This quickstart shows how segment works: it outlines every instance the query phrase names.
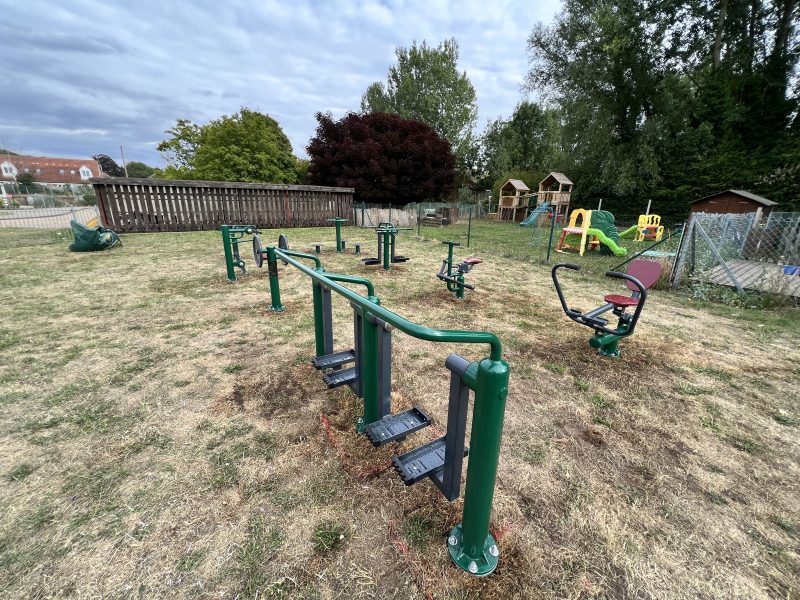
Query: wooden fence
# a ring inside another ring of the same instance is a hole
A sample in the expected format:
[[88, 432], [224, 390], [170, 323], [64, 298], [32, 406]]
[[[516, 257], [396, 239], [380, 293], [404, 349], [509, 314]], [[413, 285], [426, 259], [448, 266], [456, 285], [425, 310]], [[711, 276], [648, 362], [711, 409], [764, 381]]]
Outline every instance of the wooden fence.
[[95, 178], [90, 180], [94, 188], [101, 219], [104, 225], [118, 232], [141, 232], [207, 230], [217, 229], [221, 224], [252, 224], [262, 228], [321, 226], [330, 225], [326, 220], [336, 217], [353, 218], [353, 188], [174, 180], [161, 180], [130, 178]]

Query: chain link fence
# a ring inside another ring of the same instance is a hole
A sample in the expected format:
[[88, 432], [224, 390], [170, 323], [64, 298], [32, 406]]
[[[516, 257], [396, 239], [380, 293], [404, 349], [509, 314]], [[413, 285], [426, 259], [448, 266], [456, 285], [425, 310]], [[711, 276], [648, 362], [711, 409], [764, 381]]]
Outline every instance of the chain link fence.
[[94, 224], [99, 224], [99, 212], [96, 206], [79, 206], [77, 207], [63, 207], [35, 208], [29, 207], [0, 209], [0, 247], [4, 248], [64, 242], [71, 242], [73, 238], [70, 221], [75, 220], [85, 225]]
[[[668, 285], [683, 226], [666, 229], [662, 240], [656, 243], [652, 241], [637, 242], [632, 239], [623, 240], [625, 255], [616, 255], [602, 246], [596, 251], [587, 250], [583, 256], [555, 252], [564, 224], [551, 218], [553, 213], [545, 210], [533, 215], [529, 224], [523, 225], [519, 221], [499, 220], [486, 204], [479, 203], [428, 203], [410, 204], [400, 208], [387, 205], [355, 204], [354, 221], [359, 227], [375, 227], [381, 222], [391, 222], [402, 227], [413, 227], [420, 238], [441, 241], [458, 241], [466, 251], [476, 255], [486, 252], [527, 263], [554, 264], [560, 262], [578, 263], [586, 272], [603, 277], [605, 271], [623, 269], [626, 263], [639, 256], [661, 262], [664, 268], [663, 287]], [[618, 229], [634, 223], [618, 224]]]
[[692, 215], [678, 253], [671, 284], [673, 288], [693, 286], [701, 296], [704, 285], [728, 286], [740, 293], [750, 290], [788, 296], [796, 302], [800, 297], [800, 213], [773, 213], [762, 219], [760, 213], [736, 214], [719, 214], [699, 213]]

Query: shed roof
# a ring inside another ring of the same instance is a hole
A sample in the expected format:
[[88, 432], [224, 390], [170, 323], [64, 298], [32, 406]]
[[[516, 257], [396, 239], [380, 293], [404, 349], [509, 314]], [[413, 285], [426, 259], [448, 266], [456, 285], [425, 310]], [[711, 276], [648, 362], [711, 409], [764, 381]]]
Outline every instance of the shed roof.
[[690, 203], [692, 204], [713, 198], [724, 194], [731, 193], [756, 202], [768, 207], [777, 205], [778, 203], [752, 193], [746, 191], [730, 189], [728, 190], [724, 190], [707, 196], [693, 201]]
[[546, 182], [551, 178], [558, 182], [562, 184], [575, 185], [568, 178], [566, 175], [560, 172], [550, 172], [547, 177], [540, 182], [540, 185]]
[[516, 179], [510, 179], [501, 187], [504, 188], [510, 184], [517, 190], [526, 191], [530, 191], [530, 189], [523, 181]]

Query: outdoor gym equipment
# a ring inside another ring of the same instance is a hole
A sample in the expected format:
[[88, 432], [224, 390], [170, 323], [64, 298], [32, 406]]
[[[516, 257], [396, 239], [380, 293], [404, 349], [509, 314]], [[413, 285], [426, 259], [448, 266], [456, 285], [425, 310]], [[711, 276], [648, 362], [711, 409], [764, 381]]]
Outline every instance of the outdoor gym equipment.
[[351, 220], [339, 217], [335, 217], [337, 218], [327, 219], [327, 222], [331, 222], [335, 223], [336, 237], [336, 252], [340, 253], [344, 251], [346, 241], [342, 240], [341, 235], [341, 227], [342, 223], [346, 223]]
[[[562, 308], [567, 316], [574, 321], [593, 329], [596, 333], [589, 341], [590, 346], [597, 349], [600, 355], [617, 358], [620, 354], [618, 347], [619, 340], [632, 334], [642, 312], [647, 296], [647, 291], [659, 278], [661, 271], [661, 263], [643, 260], [635, 260], [630, 263], [627, 273], [612, 271], [606, 272], [606, 276], [623, 280], [632, 294], [628, 296], [617, 294], [608, 294], [604, 296], [605, 304], [585, 313], [568, 306], [558, 278], [557, 271], [562, 268], [580, 271], [581, 267], [575, 264], [563, 263], [555, 265], [552, 270], [552, 277]], [[619, 318], [616, 328], [608, 328], [608, 319], [599, 316], [610, 310]], [[635, 307], [634, 313], [630, 314], [625, 311], [629, 307]]]
[[[262, 244], [260, 234], [256, 233], [253, 237], [252, 241], [254, 261], [258, 268], [262, 268], [265, 253]], [[289, 251], [288, 237], [284, 234], [280, 234], [278, 240], [278, 247], [285, 251]]]
[[227, 273], [227, 279], [230, 281], [236, 281], [236, 276], [235, 267], [238, 267], [243, 275], [247, 274], [244, 261], [239, 254], [239, 242], [244, 240], [245, 236], [250, 235], [258, 235], [258, 231], [255, 225], [221, 225], [220, 230], [223, 241]]
[[401, 263], [410, 260], [407, 257], [396, 255], [396, 237], [399, 231], [404, 230], [412, 230], [412, 228], [400, 228], [391, 223], [381, 222], [375, 229], [377, 236], [377, 257], [366, 258], [361, 260], [368, 266], [382, 264], [384, 270], [388, 270], [391, 263]]
[[[482, 262], [482, 260], [476, 257], [470, 256], [461, 263], [453, 266], [453, 247], [461, 244], [451, 241], [443, 241], [442, 243], [448, 245], [448, 254], [447, 258], [443, 259], [442, 264], [437, 276], [441, 280], [446, 282], [448, 291], [455, 293], [455, 297], [463, 300], [465, 288], [471, 290], [475, 289], [474, 285], [466, 284], [464, 280], [464, 275], [470, 271], [473, 267]], [[456, 274], [452, 273], [455, 266]]]
[[[311, 277], [315, 334], [315, 355], [311, 365], [323, 372], [323, 381], [330, 388], [346, 385], [363, 401], [363, 414], [356, 426], [376, 447], [398, 441], [431, 423], [429, 415], [417, 407], [395, 414], [391, 413], [391, 340], [393, 331], [398, 330], [418, 339], [434, 342], [485, 344], [490, 346], [489, 356], [473, 364], [456, 354], [450, 354], [444, 364], [451, 374], [446, 435], [392, 459], [393, 466], [407, 486], [429, 478], [449, 501], [459, 498], [464, 455], [469, 455], [462, 522], [451, 531], [447, 541], [448, 552], [456, 565], [475, 576], [490, 574], [497, 566], [499, 552], [496, 541], [488, 530], [496, 477], [509, 375], [508, 364], [502, 360], [502, 347], [498, 338], [492, 333], [434, 329], [414, 323], [382, 307], [369, 279], [325, 272], [317, 256], [271, 247], [266, 247], [272, 311], [282, 311], [277, 261], [281, 260]], [[354, 349], [334, 351], [331, 296], [333, 292], [349, 301], [353, 309]], [[469, 390], [474, 391], [474, 411], [469, 450], [465, 445]], [[365, 286], [366, 297], [342, 286], [339, 282]], [[314, 261], [314, 269], [302, 264], [296, 258]]]

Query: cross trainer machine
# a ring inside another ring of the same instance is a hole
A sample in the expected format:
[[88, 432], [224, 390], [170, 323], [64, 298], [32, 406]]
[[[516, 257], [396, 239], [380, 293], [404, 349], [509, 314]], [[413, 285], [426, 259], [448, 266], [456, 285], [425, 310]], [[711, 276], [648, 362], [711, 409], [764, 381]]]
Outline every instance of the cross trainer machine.
[[[447, 258], [443, 259], [441, 267], [437, 275], [438, 278], [446, 283], [448, 291], [453, 292], [458, 299], [464, 299], [464, 289], [475, 290], [474, 285], [466, 284], [463, 276], [470, 271], [473, 267], [482, 262], [479, 258], [471, 256], [456, 265], [453, 264], [453, 246], [460, 246], [460, 243], [449, 241], [443, 241], [442, 243], [448, 245], [448, 254]], [[452, 272], [455, 266], [456, 272]]]
[[252, 235], [254, 236], [259, 234], [258, 229], [253, 225], [221, 225], [220, 230], [222, 237], [226, 262], [227, 278], [230, 281], [236, 281], [236, 275], [235, 268], [238, 267], [243, 275], [247, 274], [244, 261], [239, 254], [239, 241], [245, 241], [245, 236]]
[[[643, 260], [635, 260], [630, 263], [627, 274], [610, 270], [604, 274], [609, 277], [624, 280], [625, 284], [633, 293], [629, 296], [618, 294], [608, 294], [604, 296], [605, 304], [585, 313], [577, 309], [568, 307], [558, 277], [558, 270], [564, 268], [580, 272], [581, 266], [564, 262], [553, 267], [551, 274], [563, 310], [570, 319], [595, 331], [595, 335], [589, 341], [590, 346], [597, 349], [600, 355], [610, 357], [619, 357], [618, 343], [622, 338], [632, 335], [642, 312], [647, 296], [647, 291], [659, 278], [661, 271], [660, 263]], [[608, 326], [609, 320], [600, 316], [610, 310], [619, 319], [615, 329]], [[633, 314], [626, 312], [629, 307], [635, 307]]]
[[384, 270], [389, 270], [390, 264], [406, 262], [410, 259], [404, 256], [396, 255], [396, 237], [400, 230], [413, 230], [410, 228], [400, 228], [391, 223], [381, 222], [375, 229], [377, 236], [377, 257], [366, 258], [361, 260], [368, 266], [382, 264]]
[[[393, 332], [399, 331], [421, 340], [452, 343], [485, 344], [490, 347], [489, 356], [473, 364], [457, 354], [450, 354], [445, 362], [450, 378], [447, 430], [444, 436], [393, 458], [393, 466], [407, 486], [429, 478], [450, 502], [460, 497], [464, 457], [469, 453], [462, 522], [452, 529], [447, 539], [447, 548], [455, 565], [475, 576], [489, 575], [498, 565], [499, 549], [489, 527], [508, 387], [509, 367], [502, 357], [502, 347], [498, 337], [491, 333], [433, 329], [410, 321], [382, 307], [371, 282], [366, 278], [325, 272], [317, 256], [269, 246], [266, 251], [270, 284], [271, 311], [282, 311], [278, 271], [279, 259], [311, 278], [315, 335], [315, 355], [311, 364], [322, 372], [322, 378], [328, 389], [346, 385], [363, 401], [363, 413], [356, 428], [367, 437], [375, 447], [402, 440], [431, 423], [431, 417], [418, 406], [398, 413], [391, 413], [391, 344]], [[336, 351], [334, 347], [331, 300], [333, 293], [350, 302], [353, 312], [354, 348]], [[465, 443], [470, 390], [474, 391], [474, 409], [469, 449]], [[364, 285], [366, 297], [346, 287], [340, 283]], [[300, 262], [298, 258], [314, 262], [313, 268]]]

